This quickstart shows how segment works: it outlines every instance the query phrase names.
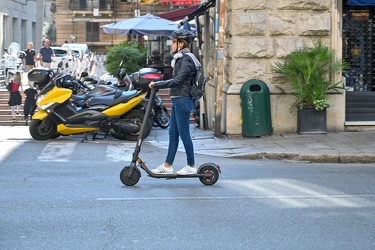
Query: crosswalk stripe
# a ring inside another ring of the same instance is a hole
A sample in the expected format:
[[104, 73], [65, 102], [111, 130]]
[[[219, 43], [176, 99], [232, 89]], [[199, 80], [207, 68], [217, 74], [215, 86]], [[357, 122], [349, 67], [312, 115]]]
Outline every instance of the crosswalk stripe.
[[47, 144], [42, 151], [40, 156], [38, 156], [38, 161], [47, 162], [68, 162], [70, 161], [70, 157], [73, 153], [76, 146], [78, 142], [67, 142], [55, 141]]
[[106, 156], [108, 161], [114, 162], [125, 161], [130, 161], [132, 160], [132, 156], [133, 150], [128, 149], [124, 149], [124, 145], [108, 145], [107, 148]]
[[[37, 158], [38, 161], [43, 162], [70, 162], [72, 157], [77, 150], [77, 146], [81, 144], [80, 142], [55, 141], [54, 141], [46, 144], [41, 153]], [[129, 162], [133, 159], [132, 158], [134, 143], [130, 144], [119, 144], [115, 145], [113, 144], [107, 145], [106, 150], [102, 152], [102, 156], [100, 152], [95, 152], [96, 157], [100, 157], [101, 159], [105, 159], [109, 162], [118, 162], [122, 161]]]

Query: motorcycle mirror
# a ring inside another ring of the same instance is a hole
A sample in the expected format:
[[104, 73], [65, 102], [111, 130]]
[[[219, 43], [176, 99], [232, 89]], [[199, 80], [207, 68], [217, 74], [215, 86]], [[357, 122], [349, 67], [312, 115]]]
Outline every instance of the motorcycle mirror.
[[59, 69], [60, 68], [63, 66], [63, 62], [61, 60], [58, 65]]
[[25, 59], [26, 57], [26, 53], [24, 51], [20, 51], [16, 54], [19, 54], [16, 56], [20, 59]]

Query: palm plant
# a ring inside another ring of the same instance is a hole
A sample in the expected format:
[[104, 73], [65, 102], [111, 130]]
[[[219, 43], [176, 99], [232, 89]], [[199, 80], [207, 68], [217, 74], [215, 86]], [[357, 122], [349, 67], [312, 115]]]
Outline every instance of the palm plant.
[[328, 92], [331, 90], [337, 91], [343, 88], [340, 86], [341, 82], [332, 82], [332, 78], [331, 73], [335, 72], [344, 68], [346, 64], [340, 61], [335, 58], [335, 51], [324, 45], [321, 39], [319, 39], [312, 48], [304, 48], [296, 50], [287, 55], [282, 62], [276, 62], [272, 68], [273, 72], [277, 73], [288, 79], [288, 80], [292, 86], [292, 93], [297, 99], [297, 108], [301, 109], [305, 107], [309, 107], [321, 110], [331, 107], [331, 104], [328, 100]]

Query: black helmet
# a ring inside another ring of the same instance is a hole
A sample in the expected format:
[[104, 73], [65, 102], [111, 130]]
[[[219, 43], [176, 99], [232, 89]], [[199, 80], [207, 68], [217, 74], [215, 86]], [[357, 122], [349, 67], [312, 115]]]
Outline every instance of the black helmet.
[[123, 68], [122, 68], [118, 70], [117, 78], [118, 76], [118, 78], [123, 79], [126, 75], [126, 70]]
[[178, 40], [184, 40], [189, 44], [193, 42], [196, 37], [196, 36], [192, 31], [179, 29], [173, 32], [170, 37], [172, 39], [174, 38]]

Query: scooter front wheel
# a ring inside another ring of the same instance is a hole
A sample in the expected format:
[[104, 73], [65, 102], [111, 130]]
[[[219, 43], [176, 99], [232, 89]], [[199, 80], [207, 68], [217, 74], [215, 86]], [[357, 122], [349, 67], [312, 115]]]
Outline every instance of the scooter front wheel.
[[207, 177], [199, 177], [200, 181], [204, 184], [207, 185], [211, 185], [215, 184], [218, 180], [219, 178], [220, 168], [217, 164], [211, 163], [207, 163], [203, 164], [199, 167], [198, 172], [200, 174], [207, 174]]
[[29, 129], [30, 135], [36, 140], [45, 140], [57, 138], [59, 135], [58, 131], [57, 133], [57, 128], [54, 122], [48, 117], [42, 120], [35, 120], [33, 119], [30, 124]]
[[120, 179], [123, 184], [127, 186], [132, 186], [136, 184], [139, 180], [141, 176], [141, 174], [140, 170], [136, 167], [135, 167], [131, 178], [128, 177], [128, 175], [130, 170], [130, 166], [127, 166], [123, 168], [120, 173]]

